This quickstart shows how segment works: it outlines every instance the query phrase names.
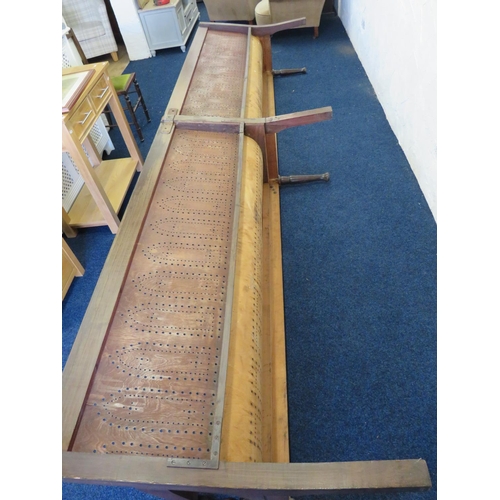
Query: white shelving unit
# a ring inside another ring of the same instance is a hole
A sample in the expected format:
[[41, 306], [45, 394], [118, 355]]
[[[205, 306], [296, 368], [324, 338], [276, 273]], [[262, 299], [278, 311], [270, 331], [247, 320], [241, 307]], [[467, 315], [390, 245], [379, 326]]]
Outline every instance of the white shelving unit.
[[200, 15], [197, 5], [196, 0], [171, 0], [168, 4], [160, 6], [156, 6], [153, 0], [149, 0], [144, 7], [138, 11], [143, 27], [152, 55], [155, 55], [156, 50], [165, 48], [180, 47], [184, 53], [186, 49], [186, 43]]

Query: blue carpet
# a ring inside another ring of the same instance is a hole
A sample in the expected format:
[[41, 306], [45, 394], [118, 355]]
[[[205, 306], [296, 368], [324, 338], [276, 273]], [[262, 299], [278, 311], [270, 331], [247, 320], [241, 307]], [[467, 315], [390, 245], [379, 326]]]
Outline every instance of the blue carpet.
[[[330, 182], [285, 187], [281, 189], [282, 228], [291, 458], [292, 462], [311, 462], [421, 458], [427, 461], [434, 487], [428, 492], [341, 496], [347, 499], [431, 500], [436, 498], [436, 224], [414, 176], [339, 19], [333, 13], [322, 16], [319, 39], [313, 40], [311, 28], [275, 34], [272, 40], [274, 69], [307, 66], [307, 74], [275, 78], [276, 113], [280, 114], [332, 105], [333, 120], [281, 132], [278, 137], [281, 175], [330, 172]], [[63, 366], [113, 239], [107, 227], [84, 230], [68, 242], [86, 269], [85, 277], [75, 280], [63, 304]], [[130, 63], [126, 72], [135, 70], [151, 114], [152, 123], [143, 122], [144, 142], [138, 143], [145, 158], [186, 56], [180, 49], [158, 50], [155, 58]], [[155, 497], [128, 489], [63, 483], [64, 499], [143, 499]], [[117, 133], [113, 135], [118, 156], [124, 152]], [[204, 20], [208, 20], [203, 4], [198, 4]]]

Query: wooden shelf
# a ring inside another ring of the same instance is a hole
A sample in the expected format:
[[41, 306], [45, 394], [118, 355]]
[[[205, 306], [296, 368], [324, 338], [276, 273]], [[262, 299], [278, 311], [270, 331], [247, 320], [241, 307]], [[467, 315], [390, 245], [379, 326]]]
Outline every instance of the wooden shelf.
[[[115, 212], [119, 211], [129, 187], [135, 173], [138, 161], [132, 158], [121, 158], [123, 159], [107, 160], [103, 161], [100, 165], [95, 168], [97, 176]], [[73, 227], [91, 227], [107, 225], [107, 223], [98, 207], [87, 186], [84, 185], [76, 199], [68, 214], [70, 218], [70, 225]]]

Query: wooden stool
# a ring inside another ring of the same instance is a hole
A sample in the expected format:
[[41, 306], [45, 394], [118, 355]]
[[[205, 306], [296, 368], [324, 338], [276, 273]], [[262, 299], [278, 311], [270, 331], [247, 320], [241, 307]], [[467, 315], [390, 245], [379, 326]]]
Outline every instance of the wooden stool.
[[[131, 116], [132, 122], [136, 129], [141, 142], [145, 141], [141, 129], [136, 116], [136, 110], [140, 105], [143, 109], [144, 113], [148, 122], [151, 121], [149, 114], [134, 72], [129, 74], [123, 74], [119, 76], [111, 77], [111, 82], [116, 91], [118, 96], [123, 96], [125, 101], [126, 106], [125, 110], [128, 110]], [[117, 125], [113, 123], [111, 114], [109, 108], [106, 112], [108, 119], [109, 127], [116, 127]], [[132, 104], [129, 95], [134, 93], [137, 94], [137, 100], [135, 104]], [[131, 90], [131, 85], [134, 84], [134, 90]]]

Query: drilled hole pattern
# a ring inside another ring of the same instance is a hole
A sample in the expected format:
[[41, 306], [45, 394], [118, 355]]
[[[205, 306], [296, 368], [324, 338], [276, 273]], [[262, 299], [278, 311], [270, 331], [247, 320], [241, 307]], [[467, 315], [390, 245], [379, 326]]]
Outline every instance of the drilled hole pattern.
[[73, 445], [73, 451], [157, 456], [188, 459], [210, 459], [214, 429], [214, 411], [217, 393], [232, 233], [236, 175], [238, 160], [238, 135], [176, 130], [128, 271]]
[[213, 31], [208, 31], [189, 90], [182, 112], [183, 115], [203, 116], [239, 117], [241, 112], [246, 59], [247, 35], [238, 33], [228, 33]]
[[263, 169], [261, 151], [253, 140], [245, 137], [242, 174], [241, 201], [238, 236], [238, 247], [236, 261], [236, 275], [232, 314], [231, 338], [229, 349], [223, 429], [223, 438], [221, 444], [221, 460], [239, 462], [255, 461], [260, 463], [263, 458], [262, 371], [263, 366], [262, 349], [262, 311], [263, 307], [262, 290], [262, 178]]
[[[250, 357], [252, 374], [250, 391], [251, 399], [250, 424], [252, 428], [249, 442], [257, 451], [248, 458], [255, 460], [255, 456], [262, 458], [262, 405], [261, 382], [262, 358], [262, 347], [261, 343], [262, 331], [262, 257], [259, 251], [262, 247], [262, 176], [263, 168], [260, 148], [254, 143], [252, 153], [246, 156], [247, 169], [253, 162], [252, 169], [255, 174], [248, 179], [249, 184], [253, 180], [253, 191], [255, 195], [252, 216], [254, 222], [251, 237], [251, 247], [255, 249], [250, 263], [251, 267], [251, 275], [253, 279], [253, 286], [247, 297], [252, 308], [251, 343], [251, 353]], [[252, 224], [246, 220], [250, 215], [245, 214], [245, 218], [242, 222], [243, 228]]]

